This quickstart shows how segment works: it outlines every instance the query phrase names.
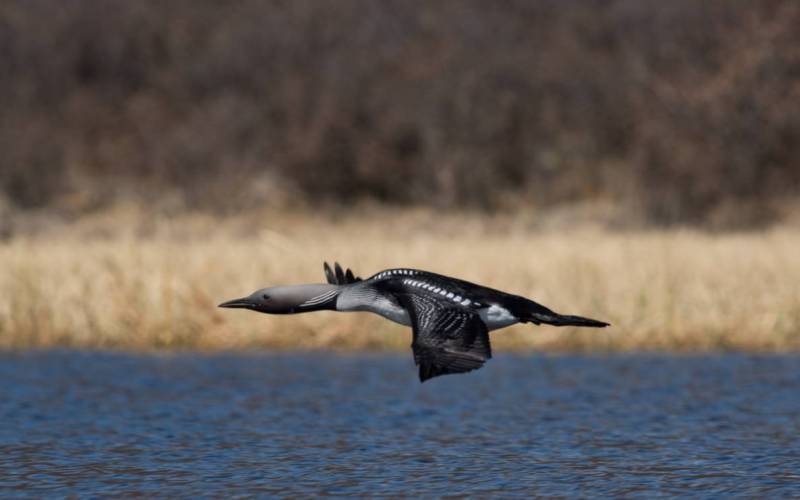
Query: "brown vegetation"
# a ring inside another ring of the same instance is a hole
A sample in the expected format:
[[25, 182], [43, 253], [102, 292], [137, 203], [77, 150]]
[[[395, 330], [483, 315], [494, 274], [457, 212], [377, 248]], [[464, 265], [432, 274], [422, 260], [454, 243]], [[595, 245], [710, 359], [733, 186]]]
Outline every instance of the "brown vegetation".
[[270, 316], [215, 308], [218, 303], [268, 285], [324, 281], [321, 261], [336, 259], [365, 276], [391, 266], [411, 266], [457, 276], [534, 298], [561, 312], [585, 315], [609, 321], [614, 325], [606, 330], [518, 326], [492, 334], [497, 350], [520, 349], [569, 350], [800, 350], [800, 232], [784, 228], [739, 234], [714, 235], [678, 230], [609, 233], [593, 229], [532, 231], [527, 221], [503, 217], [443, 216], [420, 211], [397, 214], [373, 214], [323, 219], [302, 213], [292, 216], [263, 213], [248, 223], [197, 217], [161, 222], [117, 213], [105, 220], [87, 221], [46, 237], [15, 238], [0, 244], [0, 297], [0, 348], [70, 347], [147, 349], [160, 348], [228, 349], [267, 348], [408, 349], [410, 330], [365, 313], [318, 313], [293, 316]]
[[[168, 211], [194, 209], [227, 213], [256, 206], [349, 205], [359, 200], [497, 211], [547, 207], [586, 200], [620, 206], [615, 223], [695, 223], [729, 227], [757, 227], [776, 218], [781, 200], [800, 194], [800, 4], [791, 0], [720, 0], [468, 1], [343, 0], [237, 1], [18, 0], [2, 2], [0, 12], [0, 211], [48, 208], [60, 213], [82, 214], [125, 200], [140, 200]], [[0, 233], [18, 229], [6, 219], [0, 222]]]
[[[0, 6], [0, 348], [67, 346], [102, 348], [408, 348], [409, 331], [371, 316], [320, 314], [273, 318], [215, 308], [218, 302], [269, 284], [321, 281], [321, 260], [334, 258], [364, 274], [393, 266], [417, 266], [530, 296], [558, 310], [612, 321], [606, 331], [518, 327], [494, 335], [497, 348], [570, 350], [697, 349], [800, 350], [800, 232], [790, 228], [800, 210], [800, 3], [790, 0], [590, 0], [424, 1], [315, 0], [218, 2], [210, 0], [10, 0]], [[750, 233], [702, 233], [680, 227], [750, 229]]]

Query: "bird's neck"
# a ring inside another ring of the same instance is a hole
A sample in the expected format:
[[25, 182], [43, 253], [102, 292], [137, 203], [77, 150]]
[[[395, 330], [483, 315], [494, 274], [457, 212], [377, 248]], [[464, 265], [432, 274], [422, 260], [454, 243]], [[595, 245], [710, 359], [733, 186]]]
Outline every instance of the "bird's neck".
[[340, 286], [329, 284], [309, 284], [305, 285], [294, 285], [286, 287], [286, 291], [294, 304], [295, 312], [306, 312], [324, 310], [336, 310], [336, 305], [337, 297], [340, 292]]

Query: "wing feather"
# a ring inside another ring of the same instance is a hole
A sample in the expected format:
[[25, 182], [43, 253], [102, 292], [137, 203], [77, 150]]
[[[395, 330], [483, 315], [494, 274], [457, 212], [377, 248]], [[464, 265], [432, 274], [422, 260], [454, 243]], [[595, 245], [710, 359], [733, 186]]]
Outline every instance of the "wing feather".
[[327, 282], [330, 284], [337, 284], [341, 285], [354, 283], [363, 280], [355, 275], [352, 270], [348, 268], [345, 272], [337, 261], [335, 264], [333, 270], [327, 262], [324, 262], [324, 270]]
[[324, 270], [327, 282], [330, 284], [337, 284], [336, 278], [331, 268], [327, 262], [324, 262]]
[[335, 261], [335, 266], [334, 266], [337, 283], [342, 284], [346, 283], [345, 276], [343, 271], [339, 263]]
[[465, 308], [453, 306], [452, 302], [441, 300], [434, 296], [427, 296], [411, 293], [402, 293], [397, 295], [401, 303], [409, 312], [412, 323], [413, 335], [412, 348], [415, 362], [419, 367], [419, 378], [423, 382], [433, 377], [448, 374], [468, 372], [482, 367], [486, 360], [491, 358], [491, 349], [487, 327], [475, 312]]

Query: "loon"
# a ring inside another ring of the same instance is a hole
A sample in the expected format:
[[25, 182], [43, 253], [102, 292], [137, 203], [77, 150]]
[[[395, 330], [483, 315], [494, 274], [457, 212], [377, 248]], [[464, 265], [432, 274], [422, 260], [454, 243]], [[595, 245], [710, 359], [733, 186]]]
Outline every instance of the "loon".
[[270, 287], [258, 290], [249, 296], [224, 302], [218, 307], [231, 308], [242, 308], [269, 314], [292, 314], [324, 310], [372, 312], [392, 321], [412, 328], [412, 350], [415, 363], [419, 368], [419, 378], [421, 382], [440, 375], [468, 372], [480, 368], [492, 355], [488, 332], [518, 323], [529, 323], [561, 326], [606, 327], [609, 323], [578, 316], [558, 314], [550, 309], [529, 299], [440, 274], [409, 268], [397, 268], [384, 270], [366, 279], [357, 278], [350, 269], [344, 271], [338, 262], [331, 268], [326, 261], [324, 268], [327, 284], [312, 284]]

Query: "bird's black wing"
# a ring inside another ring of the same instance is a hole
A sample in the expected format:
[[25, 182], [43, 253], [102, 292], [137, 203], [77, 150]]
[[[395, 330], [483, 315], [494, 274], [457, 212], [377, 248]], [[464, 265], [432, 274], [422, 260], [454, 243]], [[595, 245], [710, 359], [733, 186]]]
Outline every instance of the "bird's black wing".
[[337, 280], [335, 275], [331, 269], [327, 262], [324, 262], [324, 270], [326, 277], [326, 279], [329, 284], [337, 284]]
[[356, 277], [352, 271], [349, 268], [344, 272], [338, 262], [336, 262], [334, 267], [335, 271], [331, 269], [327, 262], [324, 262], [324, 268], [326, 279], [329, 284], [348, 284], [357, 282], [363, 280], [359, 277]]
[[486, 360], [492, 357], [487, 327], [476, 312], [463, 307], [455, 306], [449, 301], [443, 300], [431, 295], [408, 293], [397, 293], [397, 297], [408, 312], [412, 323], [413, 335], [412, 347], [415, 363], [419, 368], [419, 377], [421, 382], [440, 375], [467, 372], [482, 367]]

